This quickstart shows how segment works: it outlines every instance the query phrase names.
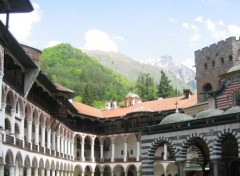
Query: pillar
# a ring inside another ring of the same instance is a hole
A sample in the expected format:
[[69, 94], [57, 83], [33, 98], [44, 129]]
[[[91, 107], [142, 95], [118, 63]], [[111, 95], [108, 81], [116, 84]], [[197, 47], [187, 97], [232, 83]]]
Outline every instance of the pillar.
[[15, 137], [15, 109], [11, 109], [11, 120], [10, 118], [11, 128], [10, 135], [13, 137]]
[[178, 167], [178, 176], [184, 176], [184, 161], [177, 161], [176, 163]]
[[213, 169], [214, 175], [212, 176], [218, 176], [218, 170], [219, 160], [215, 159], [216, 160], [212, 160], [213, 165]]
[[4, 164], [0, 164], [0, 175], [3, 176], [4, 174]]
[[29, 176], [31, 176], [31, 167], [27, 167], [26, 169], [27, 173], [26, 175]]
[[60, 152], [60, 137], [61, 136], [57, 135], [57, 152], [61, 153]]
[[[3, 82], [2, 79], [3, 81], [4, 71], [4, 48], [1, 44], [0, 47], [0, 106], [2, 103], [2, 95], [3, 97], [2, 92], [2, 86]], [[0, 116], [0, 117], [4, 117], [2, 116]], [[2, 125], [1, 123], [0, 126]], [[2, 127], [4, 127], [3, 125]]]
[[50, 149], [55, 150], [56, 150], [56, 145], [55, 140], [56, 136], [56, 132], [52, 132], [52, 139], [51, 144], [52, 148]]
[[163, 160], [167, 160], [167, 145], [168, 144], [164, 143], [164, 153]]
[[128, 155], [127, 151], [128, 153], [127, 148], [127, 143], [124, 143], [124, 162], [126, 162], [128, 158], [128, 156], [126, 155]]
[[94, 163], [95, 160], [94, 151], [94, 143], [92, 143], [91, 146], [91, 159]]
[[111, 162], [114, 162], [115, 158], [115, 144], [114, 143], [110, 144], [112, 145], [112, 155]]
[[41, 129], [41, 147], [44, 147], [45, 149], [45, 126], [42, 126]]
[[35, 141], [35, 145], [37, 145], [38, 147], [39, 143], [39, 124], [37, 121], [35, 124], [35, 137], [34, 135]]
[[140, 161], [140, 142], [138, 140], [137, 145], [137, 150], [136, 161]]
[[52, 176], [55, 176], [55, 170], [51, 170]]
[[84, 150], [84, 142], [82, 142], [81, 145], [81, 153], [82, 161], [85, 161]]
[[[23, 176], [23, 167], [21, 167], [23, 166], [19, 167], [19, 176]], [[16, 176], [18, 175], [16, 174], [15, 174]]]
[[38, 168], [34, 168], [34, 176], [38, 176]]
[[27, 121], [27, 142], [31, 144], [32, 142], [32, 121]]
[[104, 161], [103, 154], [103, 144], [100, 144], [100, 161], [103, 162]]
[[24, 139], [24, 117], [22, 114], [20, 117], [21, 121], [20, 124], [20, 128], [19, 126], [20, 130], [19, 139], [23, 141], [23, 144], [25, 142]]
[[15, 171], [14, 173], [15, 169], [15, 166], [14, 165], [10, 165], [9, 170], [9, 176], [15, 176]]
[[46, 176], [50, 176], [50, 169], [46, 169]]
[[54, 176], [60, 176], [59, 172], [60, 171], [56, 170], [56, 175]]
[[47, 149], [51, 149], [51, 129], [49, 129], [51, 128], [47, 129]]
[[103, 171], [100, 171], [100, 176], [103, 176]]

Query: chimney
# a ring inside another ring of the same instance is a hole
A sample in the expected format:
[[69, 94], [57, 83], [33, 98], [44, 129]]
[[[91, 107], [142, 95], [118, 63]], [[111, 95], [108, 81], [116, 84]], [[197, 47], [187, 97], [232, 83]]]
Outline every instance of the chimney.
[[106, 102], [105, 105], [105, 110], [110, 110], [111, 108], [111, 103], [110, 102]]
[[113, 110], [117, 109], [117, 102], [114, 100], [112, 103], [112, 108]]
[[185, 98], [185, 99], [189, 99], [191, 96], [192, 95], [193, 95], [192, 91], [189, 89], [185, 89], [183, 90]]

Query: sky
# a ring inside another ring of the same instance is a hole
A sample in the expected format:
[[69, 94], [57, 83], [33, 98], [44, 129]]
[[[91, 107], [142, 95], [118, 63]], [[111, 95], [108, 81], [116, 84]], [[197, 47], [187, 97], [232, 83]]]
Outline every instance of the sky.
[[[239, 16], [240, 0], [68, 0], [70, 1], [62, 0], [55, 1], [43, 0], [31, 0], [35, 10], [33, 12], [24, 14], [11, 14], [10, 19], [9, 28], [15, 37], [19, 42], [36, 48], [41, 50], [47, 47], [50, 47], [60, 43], [69, 43], [74, 47], [81, 49], [109, 51], [119, 52], [123, 54], [136, 59], [159, 58], [164, 55], [169, 55], [173, 57], [175, 61], [186, 65], [192, 69], [194, 65], [194, 51], [198, 50], [217, 42], [233, 36], [239, 39], [240, 33], [240, 20]], [[0, 18], [5, 24], [5, 15], [1, 15]]]

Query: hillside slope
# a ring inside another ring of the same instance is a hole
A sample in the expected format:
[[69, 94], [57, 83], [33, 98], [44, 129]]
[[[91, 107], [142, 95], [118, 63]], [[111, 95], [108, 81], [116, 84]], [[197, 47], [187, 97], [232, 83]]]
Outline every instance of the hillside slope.
[[[159, 82], [161, 76], [160, 73], [162, 69], [167, 75], [171, 81], [171, 85], [175, 88], [178, 87], [179, 91], [183, 91], [181, 90], [185, 88], [190, 88], [195, 91], [196, 87], [194, 80], [192, 81], [192, 77], [194, 79], [195, 75], [195, 73], [191, 70], [184, 66], [179, 64], [180, 67], [177, 66], [172, 64], [172, 60], [165, 60], [165, 64], [167, 65], [171, 65], [171, 67], [165, 67], [164, 64], [161, 68], [158, 63], [154, 64], [153, 64], [146, 62], [142, 60], [135, 60], [120, 53], [114, 52], [92, 51], [85, 51], [88, 55], [99, 60], [100, 63], [109, 67], [115, 71], [123, 75], [129, 79], [130, 80], [134, 82], [136, 81], [139, 74], [141, 72], [150, 73], [148, 74], [152, 75], [156, 83], [160, 83]], [[188, 79], [184, 79], [182, 78], [187, 78], [185, 77], [189, 77]], [[185, 71], [186, 74], [184, 74], [184, 69]], [[190, 83], [192, 84], [187, 84]]]
[[56, 46], [45, 49], [42, 51], [41, 62], [41, 67], [44, 72], [53, 82], [57, 82], [68, 88], [73, 90], [79, 95], [78, 100], [81, 100], [86, 94], [96, 101], [94, 105], [98, 107], [99, 103], [104, 105], [104, 102], [115, 99], [121, 101], [123, 97], [125, 97], [129, 90], [132, 85], [131, 82], [121, 75], [113, 71], [109, 68], [100, 64], [97, 60], [90, 57], [78, 49], [74, 48], [69, 44], [61, 44]]

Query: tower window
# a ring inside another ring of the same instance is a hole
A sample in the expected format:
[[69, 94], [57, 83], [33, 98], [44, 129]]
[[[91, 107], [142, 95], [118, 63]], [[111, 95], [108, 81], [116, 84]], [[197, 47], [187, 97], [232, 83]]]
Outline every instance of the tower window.
[[212, 61], [212, 66], [214, 69], [215, 65], [215, 61]]
[[235, 102], [237, 106], [240, 106], [240, 94], [238, 94], [235, 98]]
[[222, 58], [220, 60], [222, 65], [223, 63], [224, 65], [224, 58]]
[[204, 68], [207, 69], [207, 63], [204, 63]]
[[233, 60], [233, 59], [232, 55], [229, 55], [229, 62], [232, 62]]

